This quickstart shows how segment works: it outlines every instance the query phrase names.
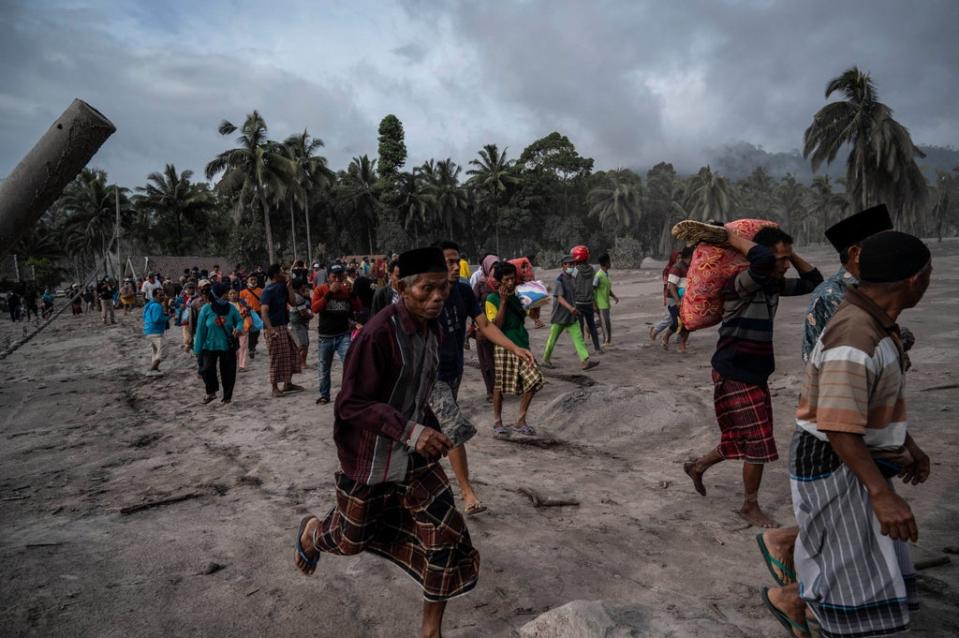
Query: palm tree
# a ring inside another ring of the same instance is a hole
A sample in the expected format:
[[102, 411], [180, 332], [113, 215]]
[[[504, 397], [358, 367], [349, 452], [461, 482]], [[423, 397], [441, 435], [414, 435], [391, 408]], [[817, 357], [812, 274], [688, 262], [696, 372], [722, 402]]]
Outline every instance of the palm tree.
[[270, 218], [270, 193], [274, 200], [279, 198], [278, 194], [284, 192], [293, 172], [292, 163], [283, 156], [280, 145], [268, 139], [266, 122], [258, 111], [248, 115], [241, 129], [225, 119], [217, 130], [222, 135], [230, 135], [239, 130], [242, 134], [235, 139], [239, 146], [221, 153], [206, 166], [206, 179], [212, 179], [222, 171], [223, 176], [217, 187], [223, 192], [237, 196], [240, 205], [252, 199], [259, 205], [262, 214], [268, 254], [270, 263], [275, 263], [275, 255]]
[[428, 186], [423, 176], [419, 172], [417, 168], [412, 171], [399, 173], [397, 178], [396, 208], [399, 214], [399, 218], [405, 230], [412, 231], [415, 246], [419, 244], [420, 229], [429, 226], [436, 203], [434, 196], [429, 193]]
[[836, 193], [832, 190], [832, 184], [829, 176], [823, 175], [821, 176], [814, 176], [812, 183], [812, 204], [813, 208], [819, 211], [821, 215], [822, 232], [824, 234], [829, 225], [830, 215], [831, 211], [836, 210], [843, 211], [848, 205], [848, 201], [843, 195]]
[[459, 184], [459, 175], [462, 169], [449, 158], [436, 163], [435, 170], [431, 161], [423, 165], [422, 174], [427, 180], [427, 192], [433, 197], [438, 218], [445, 222], [447, 237], [453, 238], [453, 221], [457, 214], [466, 209], [467, 199], [465, 191]]
[[68, 251], [76, 254], [92, 256], [95, 262], [102, 258], [104, 272], [110, 272], [109, 259], [110, 244], [116, 232], [117, 200], [119, 194], [121, 220], [131, 212], [127, 189], [107, 184], [107, 175], [103, 170], [84, 168], [74, 181], [67, 186], [58, 202], [59, 209], [65, 214], [64, 225], [65, 243]]
[[611, 186], [594, 188], [587, 194], [587, 202], [590, 207], [589, 216], [597, 217], [603, 227], [612, 227], [614, 232], [635, 227], [642, 215], [640, 190], [639, 185], [613, 178]]
[[917, 186], [915, 158], [925, 156], [913, 143], [907, 129], [894, 119], [892, 110], [878, 99], [876, 88], [869, 74], [852, 67], [828, 82], [824, 95], [827, 99], [835, 92], [840, 92], [846, 99], [828, 104], [818, 111], [804, 135], [804, 157], [810, 158], [813, 171], [817, 171], [823, 163], [830, 164], [845, 145], [849, 147], [846, 176], [847, 189], [852, 202], [864, 208], [888, 198], [897, 198], [900, 208], [911, 203], [914, 196], [924, 197], [924, 189]]
[[797, 233], [794, 222], [805, 218], [807, 210], [804, 199], [805, 193], [805, 187], [797, 181], [791, 174], [787, 173], [776, 190], [775, 194], [777, 206], [782, 215], [787, 232]]
[[382, 187], [378, 182], [376, 167], [377, 159], [371, 159], [365, 154], [359, 157], [354, 157], [348, 167], [346, 172], [341, 174], [341, 180], [342, 191], [345, 202], [351, 206], [354, 213], [363, 223], [366, 227], [369, 244], [369, 255], [374, 253], [373, 231], [381, 205], [379, 194]]
[[661, 229], [658, 247], [658, 254], [668, 256], [673, 242], [671, 231], [674, 223], [689, 217], [683, 205], [685, 198], [685, 185], [679, 177], [671, 164], [661, 162], [647, 172], [647, 182], [646, 195], [643, 212], [652, 215], [661, 220]]
[[173, 164], [166, 164], [163, 172], [154, 172], [149, 175], [145, 186], [135, 188], [141, 195], [136, 196], [135, 202], [153, 212], [155, 216], [161, 219], [165, 218], [172, 221], [175, 237], [173, 244], [176, 253], [181, 255], [186, 247], [184, 240], [184, 222], [190, 223], [195, 218], [204, 214], [211, 209], [213, 204], [208, 193], [189, 180], [194, 173], [187, 169], [178, 174]]
[[506, 159], [506, 147], [501, 154], [496, 144], [487, 144], [479, 152], [479, 159], [470, 160], [470, 165], [474, 167], [468, 170], [467, 174], [471, 176], [469, 182], [477, 188], [485, 205], [493, 210], [495, 229], [497, 255], [500, 251], [500, 231], [499, 207], [509, 188], [520, 184], [521, 180], [515, 173], [513, 162]]
[[726, 213], [730, 209], [732, 201], [731, 191], [727, 180], [719, 174], [712, 171], [709, 165], [700, 169], [699, 173], [691, 178], [687, 190], [687, 196], [686, 207], [692, 215], [698, 216], [703, 220], [713, 219], [719, 221], [726, 221]]
[[[327, 158], [313, 153], [325, 145], [321, 139], [310, 136], [306, 129], [302, 134], [291, 135], [284, 142], [287, 155], [293, 162], [294, 169], [291, 192], [295, 200], [302, 205], [305, 221], [308, 261], [313, 262], [310, 221], [310, 199], [316, 193], [329, 188], [335, 180], [335, 174], [328, 167]], [[293, 233], [292, 204], [291, 199], [291, 233]]]

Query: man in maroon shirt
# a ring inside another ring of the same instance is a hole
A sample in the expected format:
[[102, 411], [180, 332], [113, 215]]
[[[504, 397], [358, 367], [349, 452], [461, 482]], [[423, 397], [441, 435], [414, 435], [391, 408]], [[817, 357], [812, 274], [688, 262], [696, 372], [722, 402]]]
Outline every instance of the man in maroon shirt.
[[463, 516], [457, 511], [448, 480], [438, 460], [449, 451], [453, 443], [441, 431], [428, 403], [437, 374], [440, 331], [437, 319], [451, 290], [443, 254], [437, 247], [411, 250], [399, 257], [401, 299], [380, 312], [367, 323], [346, 357], [341, 388], [334, 405], [334, 439], [341, 468], [336, 477], [337, 505], [323, 520], [311, 515], [301, 520], [296, 540], [295, 564], [307, 575], [312, 574], [322, 552], [347, 556], [367, 551], [389, 559], [420, 583], [425, 597], [421, 636], [439, 637], [447, 600], [473, 590], [478, 579], [479, 553], [473, 548]]

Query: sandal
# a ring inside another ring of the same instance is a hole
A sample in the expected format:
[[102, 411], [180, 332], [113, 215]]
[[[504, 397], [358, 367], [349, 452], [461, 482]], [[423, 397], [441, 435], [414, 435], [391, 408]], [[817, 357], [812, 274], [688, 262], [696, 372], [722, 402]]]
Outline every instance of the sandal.
[[208, 394], [210, 395], [206, 395], [202, 401], [202, 404], [207, 404], [214, 400], [216, 398], [216, 394]]
[[307, 556], [301, 543], [301, 539], [304, 530], [309, 521], [317, 517], [309, 515], [302, 518], [298, 528], [295, 543], [295, 548], [299, 557], [305, 561], [309, 568], [313, 568], [318, 564], [319, 558], [319, 553], [315, 559], [312, 559]]
[[768, 596], [769, 588], [763, 587], [761, 593], [763, 601], [766, 607], [774, 617], [789, 633], [792, 638], [796, 638], [797, 629], [801, 634], [810, 635], [808, 624], [804, 622], [801, 624], [796, 622], [781, 610], [773, 605]]
[[315, 403], [318, 405], [322, 405], [327, 404], [331, 401], [329, 397], [322, 397], [322, 396], [317, 399]]
[[464, 512], [466, 516], [474, 516], [486, 511], [487, 511], [487, 507], [477, 502], [470, 505], [465, 508]]
[[[763, 533], [758, 533], [755, 538], [768, 569], [776, 583], [780, 586], [786, 586], [796, 581], [796, 575], [794, 571], [776, 558], [772, 556], [764, 540]], [[780, 575], [774, 570], [778, 569], [781, 573]]]
[[512, 427], [513, 431], [519, 434], [530, 436], [536, 435], [536, 430], [527, 424], [525, 424], [519, 427], [514, 426]]
[[599, 361], [588, 361], [582, 368], [583, 371], [587, 371], [593, 369], [599, 365]]
[[499, 424], [493, 426], [494, 437], [499, 438], [509, 438], [511, 434], [510, 430], [503, 425]]

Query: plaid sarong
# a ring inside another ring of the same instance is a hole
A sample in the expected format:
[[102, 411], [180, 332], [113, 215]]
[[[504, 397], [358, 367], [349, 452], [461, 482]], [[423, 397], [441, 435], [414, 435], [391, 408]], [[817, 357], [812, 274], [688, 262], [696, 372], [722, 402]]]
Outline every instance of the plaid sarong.
[[741, 459], [750, 463], [764, 463], [774, 461], [778, 458], [773, 429], [773, 415], [771, 398], [768, 386], [751, 384], [724, 378], [714, 370], [712, 374], [714, 385], [714, 405], [717, 419], [721, 432], [721, 440], [718, 450], [724, 459]]
[[865, 486], [827, 443], [797, 427], [790, 450], [790, 478], [794, 512], [800, 530], [795, 546], [794, 556], [800, 593], [820, 623], [823, 638], [881, 636], [908, 630], [911, 611], [919, 608], [916, 577], [908, 544], [883, 535]]
[[430, 463], [413, 471], [408, 483], [382, 483], [367, 485], [357, 482], [338, 472], [336, 477], [337, 505], [322, 522], [313, 538], [314, 545], [319, 551], [340, 555], [353, 555], [366, 551], [379, 555], [396, 564], [421, 585], [425, 600], [432, 602], [445, 601], [471, 591], [477, 583], [479, 568], [479, 553], [473, 548], [464, 518], [456, 508], [449, 482], [439, 463]]
[[268, 332], [268, 351], [270, 364], [269, 379], [271, 384], [284, 383], [290, 381], [293, 374], [300, 372], [299, 357], [296, 346], [286, 326], [271, 327]]
[[540, 390], [544, 384], [544, 378], [538, 366], [524, 361], [511, 352], [500, 346], [495, 346], [494, 354], [495, 370], [494, 390], [498, 390], [507, 394], [521, 395], [527, 392], [534, 392]]

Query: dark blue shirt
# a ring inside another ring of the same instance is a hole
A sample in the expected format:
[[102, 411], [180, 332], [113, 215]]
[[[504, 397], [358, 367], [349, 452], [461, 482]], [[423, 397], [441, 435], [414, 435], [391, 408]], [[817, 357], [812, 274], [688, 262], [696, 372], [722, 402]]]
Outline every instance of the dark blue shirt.
[[477, 300], [471, 287], [462, 281], [451, 285], [451, 290], [439, 318], [441, 337], [438, 353], [439, 357], [438, 380], [453, 383], [462, 376], [464, 367], [464, 350], [466, 335], [467, 319], [482, 315], [483, 311]]
[[268, 317], [272, 326], [283, 326], [289, 324], [289, 312], [287, 306], [288, 296], [287, 287], [285, 284], [271, 283], [262, 291], [260, 298], [261, 305], [268, 305], [269, 308]]

